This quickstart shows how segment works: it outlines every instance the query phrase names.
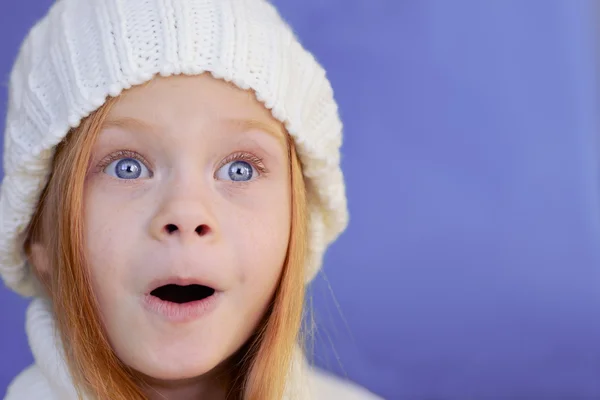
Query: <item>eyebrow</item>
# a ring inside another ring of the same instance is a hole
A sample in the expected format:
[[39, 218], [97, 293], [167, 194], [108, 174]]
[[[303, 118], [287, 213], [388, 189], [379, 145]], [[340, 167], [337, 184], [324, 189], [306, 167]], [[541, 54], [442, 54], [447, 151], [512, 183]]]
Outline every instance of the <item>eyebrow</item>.
[[270, 135], [282, 143], [285, 143], [285, 136], [284, 132], [280, 126], [275, 126], [272, 124], [266, 123], [262, 121], [253, 119], [227, 119], [223, 121], [228, 125], [229, 125], [242, 132], [253, 130], [257, 130], [262, 131]]
[[[230, 118], [219, 121], [226, 125], [233, 128], [237, 131], [243, 132], [253, 130], [258, 130], [266, 133], [277, 139], [280, 143], [285, 143], [285, 135], [281, 128], [259, 120], [253, 119], [239, 119]], [[104, 129], [113, 127], [130, 130], [137, 130], [153, 132], [156, 132], [156, 127], [142, 120], [131, 117], [118, 117], [120, 118], [108, 119], [102, 125], [103, 130]]]
[[129, 130], [155, 131], [155, 128], [150, 124], [138, 119], [130, 117], [118, 117], [120, 118], [108, 119], [102, 123], [102, 129], [111, 128], [115, 127], [124, 129]]

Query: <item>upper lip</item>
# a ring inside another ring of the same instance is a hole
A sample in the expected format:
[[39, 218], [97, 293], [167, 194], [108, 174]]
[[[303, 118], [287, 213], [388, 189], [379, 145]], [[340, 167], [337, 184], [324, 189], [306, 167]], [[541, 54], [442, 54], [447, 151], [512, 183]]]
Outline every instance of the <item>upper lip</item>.
[[200, 285], [212, 288], [216, 291], [219, 291], [219, 288], [212, 282], [208, 280], [204, 279], [190, 277], [186, 277], [170, 276], [156, 279], [149, 283], [146, 289], [146, 294], [149, 294], [156, 289], [162, 286], [168, 285], [170, 284], [182, 286], [194, 285]]

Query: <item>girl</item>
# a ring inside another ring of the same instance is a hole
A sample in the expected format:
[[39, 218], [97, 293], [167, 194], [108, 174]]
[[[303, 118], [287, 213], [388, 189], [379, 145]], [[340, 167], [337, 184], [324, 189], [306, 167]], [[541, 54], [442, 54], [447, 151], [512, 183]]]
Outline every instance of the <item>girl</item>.
[[5, 174], [0, 195], [0, 274], [7, 285], [22, 295], [35, 297], [27, 312], [27, 332], [36, 363], [15, 378], [6, 395], [9, 400], [82, 399], [367, 399], [375, 397], [350, 383], [339, 381], [307, 366], [302, 351], [301, 325], [305, 286], [318, 271], [325, 249], [347, 225], [347, 214], [343, 178], [339, 166], [341, 126], [329, 82], [319, 64], [301, 46], [273, 7], [264, 0], [59, 0], [27, 36], [11, 74], [4, 157]]

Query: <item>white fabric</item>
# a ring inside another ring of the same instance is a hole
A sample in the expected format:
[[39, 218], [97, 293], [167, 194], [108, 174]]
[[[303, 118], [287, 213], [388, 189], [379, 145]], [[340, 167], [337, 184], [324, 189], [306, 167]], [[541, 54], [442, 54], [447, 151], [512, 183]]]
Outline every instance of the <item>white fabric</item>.
[[[35, 363], [19, 374], [9, 386], [5, 400], [77, 400], [76, 394], [62, 354], [62, 346], [57, 334], [50, 305], [48, 301], [37, 298], [32, 301], [27, 311], [26, 328]], [[379, 398], [356, 385], [307, 366], [304, 358], [299, 352], [296, 358], [294, 371], [285, 400], [375, 400]]]
[[108, 96], [118, 96], [124, 89], [146, 82], [158, 73], [164, 76], [179, 74], [195, 75], [206, 72], [246, 89], [252, 89], [277, 120], [282, 121], [297, 145], [308, 190], [310, 217], [309, 257], [306, 280], [311, 280], [319, 269], [325, 249], [347, 225], [348, 215], [339, 149], [342, 139], [342, 126], [330, 84], [323, 69], [301, 45], [272, 5], [264, 0], [61, 0], [53, 5], [49, 13], [32, 28], [21, 49], [10, 77], [8, 110], [4, 143], [4, 177], [0, 191], [0, 273], [6, 285], [25, 296], [39, 294], [35, 280], [23, 253], [23, 232], [29, 222], [48, 176], [55, 145], [63, 139], [71, 127], [77, 127], [82, 119], [102, 105]]

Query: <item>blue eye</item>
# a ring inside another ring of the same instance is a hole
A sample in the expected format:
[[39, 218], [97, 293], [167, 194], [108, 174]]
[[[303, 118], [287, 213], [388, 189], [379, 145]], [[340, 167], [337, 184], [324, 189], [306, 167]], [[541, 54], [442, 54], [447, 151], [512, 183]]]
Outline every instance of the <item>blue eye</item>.
[[147, 167], [141, 162], [133, 158], [121, 158], [110, 163], [104, 170], [104, 172], [111, 176], [121, 179], [129, 180], [141, 178], [146, 178], [150, 177], [150, 173]]
[[253, 167], [250, 163], [243, 161], [238, 160], [226, 164], [217, 171], [216, 178], [223, 180], [229, 180], [237, 182], [244, 182], [249, 181], [254, 177], [255, 171]]

